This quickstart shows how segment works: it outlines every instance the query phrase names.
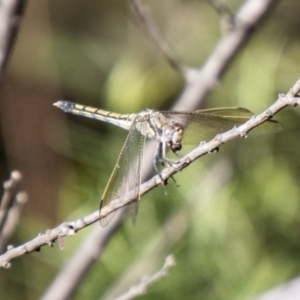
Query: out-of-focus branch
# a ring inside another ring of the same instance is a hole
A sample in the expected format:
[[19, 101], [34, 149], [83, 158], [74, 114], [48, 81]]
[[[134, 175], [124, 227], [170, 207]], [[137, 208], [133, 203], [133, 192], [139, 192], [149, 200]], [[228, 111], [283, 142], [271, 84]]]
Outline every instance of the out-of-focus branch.
[[[182, 158], [175, 164], [166, 168], [158, 175], [141, 185], [140, 192], [141, 196], [145, 194], [155, 187], [164, 183], [169, 178], [176, 173], [182, 170], [198, 158], [207, 154], [222, 146], [226, 142], [237, 138], [246, 136], [247, 133], [264, 122], [269, 119], [286, 106], [293, 106], [300, 105], [300, 98], [296, 97], [300, 90], [300, 78], [286, 95], [280, 95], [276, 102], [266, 110], [260, 114], [252, 118], [244, 124], [216, 136], [215, 138], [208, 142], [199, 146]], [[5, 254], [0, 256], [0, 267], [8, 267], [11, 260], [26, 253], [39, 250], [41, 246], [48, 245], [52, 246], [54, 241], [60, 237], [72, 235], [79, 230], [99, 220], [99, 212], [95, 210], [95, 212], [83, 218], [70, 222], [64, 223], [57, 227], [42, 234], [30, 241], [18, 247], [9, 249]], [[135, 191], [131, 191], [122, 200], [118, 199], [113, 200], [110, 204], [102, 208], [101, 213], [102, 216], [106, 216], [118, 209], [127, 205], [136, 199], [136, 195]]]
[[14, 202], [12, 206], [8, 211], [6, 221], [0, 233], [0, 253], [3, 253], [9, 239], [10, 238], [19, 222], [22, 210], [24, 205], [27, 201], [28, 197], [26, 192], [18, 192], [15, 198]]
[[281, 285], [269, 291], [265, 292], [265, 293], [254, 298], [251, 298], [251, 300], [280, 300], [284, 299], [293, 300], [297, 300], [299, 299], [300, 291], [300, 277], [297, 277], [288, 282]]
[[26, 4], [27, 0], [1, 0], [0, 3], [0, 78], [6, 66], [12, 51], [13, 46], [16, 39], [21, 19], [25, 9]]
[[69, 261], [67, 265], [62, 268], [59, 273], [45, 292], [41, 299], [44, 300], [50, 300], [55, 299], [57, 300], [70, 299], [77, 289], [80, 283], [85, 277], [90, 268], [98, 259], [104, 250], [111, 236], [112, 236], [122, 223], [125, 215], [118, 212], [121, 216], [120, 218], [117, 214], [110, 224], [110, 225], [100, 230], [99, 225], [96, 226]]
[[[249, 39], [258, 23], [263, 20], [277, 2], [277, 0], [247, 0], [235, 16], [231, 18], [232, 27], [221, 39], [215, 49], [202, 67], [198, 69], [189, 68], [183, 64], [162, 36], [157, 27], [151, 18], [149, 13], [139, 0], [128, 0], [140, 21], [142, 29], [152, 42], [156, 45], [158, 49], [166, 58], [169, 62], [171, 66], [178, 70], [182, 75], [187, 83], [181, 95], [173, 107], [173, 109], [182, 110], [193, 110], [200, 106], [209, 92], [213, 89], [231, 62], [245, 43]], [[211, 0], [215, 7], [224, 11], [224, 7], [219, 0]], [[230, 12], [226, 8], [227, 16]]]
[[20, 181], [21, 181], [22, 177], [21, 173], [18, 171], [12, 171], [10, 179], [3, 183], [4, 191], [2, 198], [0, 202], [0, 253], [2, 253], [6, 245], [9, 238], [12, 234], [15, 228], [18, 223], [22, 208], [24, 204], [27, 200], [27, 194], [24, 192], [20, 192], [16, 193], [15, 189]]
[[233, 30], [229, 31], [223, 36], [210, 56], [202, 67], [198, 71], [192, 70], [189, 74], [188, 83], [185, 87], [181, 95], [173, 107], [173, 109], [182, 110], [195, 110], [204, 100], [210, 91], [211, 92], [241, 48], [249, 39], [259, 22], [264, 19], [267, 14], [277, 2], [277, 0], [247, 0], [236, 15], [234, 23], [235, 25]]
[[175, 266], [175, 259], [173, 255], [170, 255], [166, 257], [165, 262], [162, 268], [157, 272], [151, 276], [149, 277], [144, 277], [139, 284], [136, 285], [131, 287], [128, 291], [128, 292], [117, 298], [115, 299], [118, 300], [129, 300], [142, 295], [146, 294], [148, 288], [152, 285], [157, 281], [168, 275], [169, 272], [171, 268]]
[[183, 78], [186, 78], [186, 73], [188, 69], [183, 63], [163, 37], [161, 33], [157, 27], [150, 14], [148, 9], [138, 0], [128, 0], [140, 23], [141, 27], [145, 33], [148, 38], [152, 41], [170, 64], [171, 66], [182, 74]]
[[12, 204], [14, 199], [14, 195], [15, 191], [14, 190], [17, 184], [21, 181], [22, 177], [21, 173], [18, 171], [11, 171], [11, 176], [9, 180], [5, 181], [3, 185], [4, 191], [2, 198], [0, 201], [0, 232], [3, 225], [4, 224], [8, 211], [8, 210]]

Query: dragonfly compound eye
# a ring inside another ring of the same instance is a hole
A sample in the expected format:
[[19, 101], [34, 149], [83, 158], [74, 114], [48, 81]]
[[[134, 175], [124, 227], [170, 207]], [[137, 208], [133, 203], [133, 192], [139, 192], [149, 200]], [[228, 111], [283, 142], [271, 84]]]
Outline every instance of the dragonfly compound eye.
[[171, 142], [173, 139], [175, 132], [175, 127], [172, 125], [168, 125], [164, 126], [164, 127], [162, 131], [162, 137], [165, 142]]
[[174, 129], [172, 137], [172, 141], [173, 145], [180, 144], [183, 138], [184, 134], [184, 130], [182, 125], [178, 123], [174, 123], [176, 124], [173, 124]]

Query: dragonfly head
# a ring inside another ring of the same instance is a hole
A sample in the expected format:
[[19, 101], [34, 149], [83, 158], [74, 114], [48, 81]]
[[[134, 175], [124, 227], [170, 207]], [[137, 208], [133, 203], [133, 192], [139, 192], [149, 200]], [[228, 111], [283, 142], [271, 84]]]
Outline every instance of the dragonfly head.
[[182, 125], [178, 123], [174, 123], [165, 126], [162, 131], [162, 135], [163, 141], [167, 143], [173, 152], [175, 152], [175, 153], [181, 150], [182, 147], [181, 142], [183, 138], [184, 134], [184, 130]]

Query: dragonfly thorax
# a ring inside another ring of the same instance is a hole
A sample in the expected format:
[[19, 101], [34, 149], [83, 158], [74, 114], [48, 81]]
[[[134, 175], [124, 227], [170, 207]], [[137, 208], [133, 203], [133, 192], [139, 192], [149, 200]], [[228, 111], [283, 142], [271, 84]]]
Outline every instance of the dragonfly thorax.
[[162, 127], [162, 131], [161, 140], [163, 143], [167, 143], [170, 148], [174, 152], [180, 151], [182, 147], [181, 142], [183, 138], [184, 134], [184, 130], [182, 125], [178, 123], [172, 123], [174, 124], [169, 124]]

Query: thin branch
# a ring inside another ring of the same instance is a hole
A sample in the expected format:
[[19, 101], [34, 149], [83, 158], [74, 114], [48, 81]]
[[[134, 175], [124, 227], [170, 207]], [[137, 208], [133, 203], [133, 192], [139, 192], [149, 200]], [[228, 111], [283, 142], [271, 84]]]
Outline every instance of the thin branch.
[[28, 197], [26, 192], [19, 192], [16, 196], [13, 205], [8, 211], [7, 217], [3, 227], [0, 233], [0, 253], [2, 253], [6, 246], [9, 239], [13, 233], [19, 222], [20, 216], [25, 203], [27, 202]]
[[14, 200], [15, 190], [15, 188], [20, 181], [21, 181], [22, 177], [21, 173], [18, 171], [13, 171], [12, 170], [10, 179], [3, 183], [4, 192], [2, 198], [0, 201], [0, 232], [1, 232], [4, 225], [5, 221], [6, 220], [9, 208], [11, 207]]
[[14, 231], [19, 221], [20, 215], [24, 204], [27, 200], [27, 194], [24, 192], [18, 192], [16, 195], [16, 188], [22, 179], [22, 174], [18, 171], [12, 171], [11, 176], [9, 180], [5, 181], [3, 185], [4, 191], [2, 198], [0, 201], [0, 253], [3, 253], [4, 250], [10, 237]]
[[243, 45], [248, 41], [260, 21], [264, 19], [267, 14], [277, 2], [277, 0], [247, 0], [236, 15], [234, 30], [227, 32], [218, 43], [216, 47], [204, 65], [198, 70], [190, 70], [187, 81], [188, 83], [173, 108], [179, 110], [195, 110], [203, 102], [207, 95], [211, 92], [240, 50]]
[[[211, 55], [207, 60], [204, 66], [198, 69], [189, 68], [183, 64], [168, 44], [163, 38], [157, 27], [151, 18], [149, 13], [139, 0], [128, 0], [135, 12], [145, 33], [169, 62], [172, 67], [178, 70], [188, 84], [186, 86], [173, 108], [179, 110], [192, 110], [196, 109], [218, 82], [232, 61], [246, 41], [249, 40], [257, 25], [271, 10], [278, 0], [247, 0], [231, 22], [234, 26], [222, 38]], [[219, 0], [210, 0], [218, 7], [222, 6]]]
[[110, 225], [100, 230], [98, 224], [94, 228], [76, 252], [64, 267], [60, 271], [44, 294], [41, 298], [43, 300], [50, 300], [55, 299], [57, 300], [70, 299], [77, 289], [80, 283], [86, 275], [90, 268], [103, 252], [111, 236], [116, 232], [123, 221], [125, 215], [118, 212], [120, 216], [119, 218], [117, 214], [110, 224]]
[[16, 39], [21, 19], [25, 9], [26, 4], [27, 0], [1, 0], [0, 3], [0, 76], [1, 76], [7, 64], [12, 51], [13, 46]]
[[[218, 135], [210, 141], [199, 146], [182, 158], [175, 164], [164, 169], [160, 175], [157, 175], [148, 181], [142, 184], [140, 190], [142, 196], [147, 193], [156, 186], [160, 185], [173, 175], [187, 167], [187, 166], [200, 157], [212, 152], [226, 142], [241, 137], [245, 137], [247, 133], [273, 116], [286, 106], [295, 106], [300, 104], [300, 98], [296, 97], [300, 90], [300, 78], [286, 95], [280, 95], [276, 102], [266, 110], [260, 114], [252, 118], [245, 123], [226, 132]], [[99, 220], [99, 212], [95, 210], [95, 212], [83, 218], [74, 221], [64, 223], [55, 228], [44, 233], [24, 244], [15, 248], [12, 248], [4, 254], [0, 256], [0, 267], [8, 267], [11, 260], [26, 253], [29, 253], [40, 249], [41, 246], [48, 245], [52, 246], [54, 241], [60, 236], [70, 236], [79, 230], [82, 229]], [[134, 191], [130, 191], [122, 200], [117, 199], [112, 201], [109, 205], [104, 207], [101, 211], [102, 216], [105, 216], [118, 209], [130, 203], [135, 200], [136, 196]]]
[[115, 299], [118, 300], [129, 300], [139, 296], [142, 295], [146, 294], [148, 288], [152, 285], [157, 281], [168, 275], [169, 272], [171, 268], [175, 266], [175, 259], [173, 255], [170, 255], [166, 257], [165, 262], [162, 268], [157, 272], [151, 276], [149, 277], [144, 277], [139, 284], [136, 285], [132, 287], [128, 290], [128, 292], [117, 298]]
[[148, 9], [138, 0], [128, 0], [130, 5], [138, 18], [142, 29], [148, 37], [156, 46], [173, 68], [177, 70], [178, 72], [182, 74], [183, 78], [187, 78], [185, 74], [188, 69], [183, 63], [170, 46], [163, 37], [155, 23], [151, 17]]

